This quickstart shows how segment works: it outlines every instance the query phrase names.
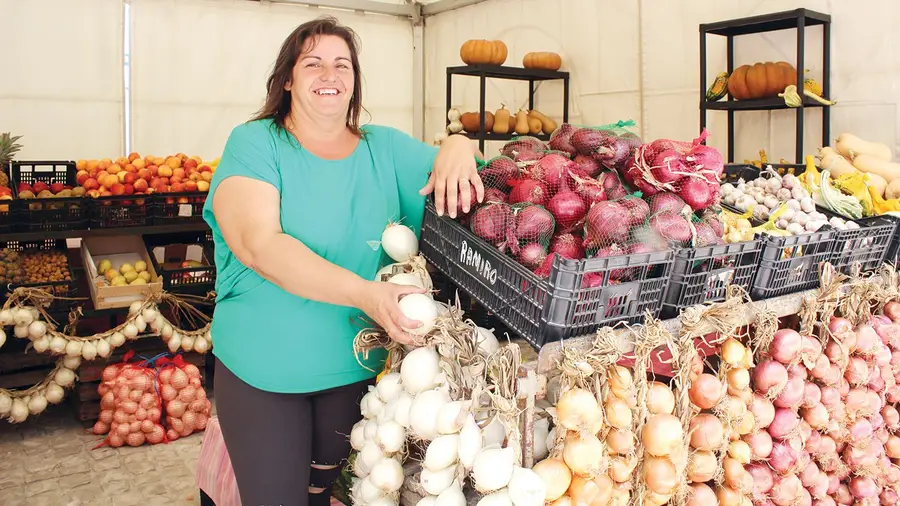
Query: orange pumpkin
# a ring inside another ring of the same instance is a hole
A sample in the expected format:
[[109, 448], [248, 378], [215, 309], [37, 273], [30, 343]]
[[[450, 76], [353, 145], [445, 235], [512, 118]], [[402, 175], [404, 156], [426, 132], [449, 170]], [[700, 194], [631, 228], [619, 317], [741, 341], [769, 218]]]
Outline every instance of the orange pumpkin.
[[497, 40], [468, 40], [460, 47], [460, 57], [462, 61], [468, 65], [481, 64], [502, 65], [506, 61], [508, 54], [508, 49], [504, 42]]
[[561, 65], [561, 58], [559, 54], [552, 52], [528, 52], [523, 58], [523, 67], [526, 68], [550, 70], [556, 71], [560, 69]]
[[728, 92], [735, 100], [749, 100], [775, 97], [789, 85], [796, 84], [796, 70], [790, 63], [783, 62], [774, 62], [756, 63], [752, 65], [742, 65], [734, 70], [728, 80]]

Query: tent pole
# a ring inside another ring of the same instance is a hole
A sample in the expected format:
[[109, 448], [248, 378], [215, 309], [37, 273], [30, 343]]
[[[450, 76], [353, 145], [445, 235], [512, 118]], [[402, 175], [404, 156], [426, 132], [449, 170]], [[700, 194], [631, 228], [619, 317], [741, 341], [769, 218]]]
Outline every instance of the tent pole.
[[446, 12], [481, 3], [488, 0], [439, 0], [433, 3], [422, 5], [422, 16], [429, 17]]

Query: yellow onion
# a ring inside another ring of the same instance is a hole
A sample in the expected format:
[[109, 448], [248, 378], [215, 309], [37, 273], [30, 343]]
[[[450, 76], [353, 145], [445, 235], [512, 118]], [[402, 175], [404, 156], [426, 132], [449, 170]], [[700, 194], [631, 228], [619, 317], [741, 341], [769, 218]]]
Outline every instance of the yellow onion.
[[718, 468], [718, 461], [716, 455], [711, 451], [695, 451], [690, 454], [686, 471], [688, 480], [695, 483], [702, 483], [712, 480]]
[[650, 414], [673, 414], [675, 406], [675, 396], [671, 389], [666, 385], [657, 381], [653, 381], [648, 383], [648, 390], [646, 404]]
[[646, 457], [642, 468], [644, 476], [644, 480], [649, 490], [658, 494], [669, 494], [673, 493], [678, 484], [678, 477], [676, 469], [673, 463], [666, 457]]
[[642, 429], [641, 438], [645, 451], [651, 455], [659, 457], [668, 455], [683, 442], [683, 429], [680, 420], [672, 414], [658, 414], [650, 416]]

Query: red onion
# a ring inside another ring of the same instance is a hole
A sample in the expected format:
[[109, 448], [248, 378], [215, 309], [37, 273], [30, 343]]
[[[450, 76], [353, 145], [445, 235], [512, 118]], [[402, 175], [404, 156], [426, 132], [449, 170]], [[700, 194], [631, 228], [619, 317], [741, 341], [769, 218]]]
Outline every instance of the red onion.
[[850, 505], [853, 501], [853, 497], [849, 490], [848, 486], [845, 484], [841, 484], [838, 489], [834, 492], [832, 496], [838, 504], [843, 505]]
[[834, 335], [838, 337], [852, 330], [853, 327], [850, 321], [844, 318], [838, 317], [833, 317], [829, 323], [828, 327], [830, 332]]
[[597, 248], [616, 243], [625, 243], [628, 239], [631, 216], [627, 208], [619, 202], [596, 202], [589, 210], [586, 216], [585, 235], [584, 247], [589, 248]]
[[487, 187], [489, 188], [485, 188], [484, 195], [484, 200], [483, 202], [487, 203], [492, 202], [496, 202], [505, 203], [507, 200], [507, 195], [501, 190], [494, 188]]
[[900, 347], [900, 325], [894, 324], [887, 325], [883, 325], [875, 328], [876, 333], [880, 338], [883, 344], [896, 348]]
[[690, 244], [692, 233], [690, 225], [686, 219], [680, 215], [669, 212], [662, 212], [651, 217], [649, 221], [650, 227], [658, 234], [664, 238], [683, 246]]
[[812, 362], [816, 361], [823, 351], [821, 343], [815, 338], [808, 336], [802, 336], [801, 355], [802, 359], [807, 362]]
[[765, 496], [772, 488], [774, 484], [774, 477], [769, 467], [761, 463], [752, 463], [745, 466], [746, 473], [747, 471], [753, 479], [754, 485], [752, 491], [754, 495]]
[[859, 357], [851, 357], [845, 371], [844, 376], [851, 386], [859, 386], [867, 384], [869, 380], [870, 373], [868, 365], [866, 361]]
[[873, 436], [873, 428], [871, 422], [865, 418], [861, 418], [851, 425], [849, 429], [850, 431], [850, 442], [853, 444], [862, 444], [871, 440]]
[[768, 458], [771, 454], [774, 443], [770, 435], [765, 431], [759, 431], [743, 436], [742, 440], [746, 442], [751, 448], [751, 456], [753, 460], [763, 460]]
[[778, 439], [785, 438], [799, 426], [799, 419], [796, 413], [790, 409], [786, 408], [776, 408], [773, 422], [769, 425], [768, 430], [769, 433], [773, 438]]
[[818, 479], [821, 473], [818, 467], [810, 462], [806, 465], [802, 466], [797, 474], [800, 479], [803, 486], [808, 488], [813, 486]]
[[819, 443], [817, 449], [816, 455], [827, 457], [833, 457], [837, 452], [837, 446], [834, 441], [831, 437], [826, 435], [821, 435]]
[[821, 394], [821, 401], [826, 407], [830, 408], [838, 405], [841, 401], [841, 396], [838, 390], [833, 387], [826, 386], [820, 388]]
[[603, 143], [604, 138], [609, 135], [600, 131], [588, 128], [579, 128], [573, 132], [569, 139], [572, 145], [579, 154], [588, 155], [593, 155]]
[[885, 316], [886, 316], [894, 322], [900, 321], [900, 304], [895, 299], [886, 303], [883, 308], [883, 312]]
[[504, 144], [500, 151], [502, 155], [513, 158], [520, 152], [525, 150], [538, 151], [545, 151], [547, 147], [542, 140], [529, 136], [522, 136]]
[[895, 406], [888, 405], [883, 407], [881, 411], [881, 415], [887, 428], [892, 431], [895, 431], [900, 428], [900, 414]]
[[595, 160], [592, 157], [579, 154], [575, 156], [574, 161], [584, 173], [591, 177], [596, 177], [601, 172], [602, 168], [600, 164]]
[[806, 440], [803, 449], [807, 452], [811, 454], [815, 454], [821, 441], [821, 435], [818, 431], [814, 430], [810, 432], [810, 436]]
[[510, 185], [509, 181], [513, 180], [519, 176], [519, 169], [513, 159], [507, 156], [501, 155], [490, 160], [479, 173], [479, 175], [483, 182], [486, 189], [490, 187], [501, 190], [506, 190]]
[[791, 447], [787, 442], [778, 441], [773, 444], [772, 452], [769, 457], [768, 462], [772, 469], [779, 474], [787, 474], [793, 470], [798, 460], [798, 452]]
[[818, 430], [826, 428], [829, 420], [829, 413], [823, 404], [815, 404], [814, 406], [807, 408], [803, 408], [802, 413], [803, 419], [809, 424], [811, 428]]
[[472, 215], [470, 226], [474, 234], [492, 244], [498, 246], [507, 239], [507, 234], [513, 224], [513, 215], [512, 210], [507, 204], [499, 204], [489, 203], [479, 207]]
[[557, 253], [552, 253], [552, 252], [546, 256], [541, 264], [536, 268], [533, 271], [538, 277], [548, 279], [551, 273], [554, 259], [557, 255]]
[[835, 500], [830, 497], [826, 496], [826, 497], [814, 499], [812, 506], [836, 506]]
[[525, 266], [533, 269], [539, 267], [545, 259], [546, 255], [543, 244], [531, 242], [521, 246], [519, 253], [517, 257], [518, 261]]
[[673, 183], [682, 179], [688, 174], [695, 172], [687, 166], [682, 155], [673, 149], [667, 149], [656, 155], [652, 161], [651, 173], [656, 180], [661, 183]]
[[643, 175], [640, 169], [633, 165], [629, 167], [627, 165], [633, 163], [634, 158], [630, 158], [626, 164], [627, 168], [624, 175], [626, 182], [641, 191], [644, 197], [650, 197], [660, 192], [660, 191], [648, 183], [643, 179]]
[[781, 329], [776, 332], [774, 337], [768, 348], [768, 351], [771, 357], [784, 364], [789, 364], [793, 362], [798, 358], [803, 342], [799, 333], [791, 329]]
[[825, 377], [829, 368], [831, 364], [829, 358], [823, 354], [816, 358], [813, 367], [809, 371], [809, 373], [813, 378], [821, 380]]
[[689, 206], [695, 211], [708, 207], [712, 202], [713, 193], [710, 189], [710, 185], [705, 179], [694, 177], [688, 177], [679, 182], [678, 193]]
[[585, 273], [582, 279], [582, 288], [585, 289], [591, 288], [595, 288], [603, 286], [603, 277], [602, 273], [595, 273]]
[[880, 337], [872, 326], [864, 324], [857, 327], [856, 333], [857, 338], [855, 351], [864, 356], [872, 356], [877, 352], [879, 347], [883, 344]]
[[787, 370], [789, 377], [800, 377], [803, 381], [807, 380], [808, 376], [808, 371], [804, 365], [800, 363], [795, 363], [787, 366]]
[[825, 473], [828, 479], [829, 484], [828, 485], [827, 493], [829, 496], [834, 495], [841, 483], [839, 478], [836, 475], [832, 474]]
[[650, 198], [649, 202], [650, 212], [652, 214], [657, 214], [661, 212], [670, 212], [680, 214], [684, 211], [686, 205], [683, 199], [674, 193], [666, 192], [662, 192]]
[[695, 232], [696, 230], [695, 239], [695, 243], [696, 247], [700, 247], [717, 245], [725, 243], [715, 232], [711, 226], [706, 222], [701, 221], [694, 224]]
[[895, 505], [900, 503], [900, 494], [891, 488], [883, 488], [879, 497], [880, 499], [880, 504], [885, 505]]
[[753, 369], [753, 383], [756, 391], [769, 397], [773, 397], [781, 392], [788, 380], [788, 375], [785, 367], [780, 363], [773, 360], [764, 360]]
[[784, 387], [773, 402], [775, 407], [795, 409], [799, 407], [802, 401], [805, 387], [805, 383], [801, 377], [797, 376], [789, 377]]
[[547, 208], [553, 216], [561, 231], [566, 232], [570, 231], [582, 223], [587, 212], [587, 206], [580, 196], [573, 192], [566, 190], [562, 190], [552, 197], [548, 203]]
[[609, 200], [615, 200], [624, 198], [627, 194], [627, 190], [625, 188], [616, 172], [607, 170], [603, 172], [596, 179], [601, 183]]
[[755, 393], [753, 399], [748, 407], [749, 411], [753, 414], [756, 428], [766, 428], [773, 421], [775, 413], [774, 405], [764, 396], [758, 393]]
[[618, 200], [629, 212], [630, 218], [629, 224], [633, 225], [643, 224], [646, 221], [650, 214], [650, 208], [646, 201], [635, 197], [629, 197]]
[[547, 209], [537, 205], [529, 205], [514, 210], [515, 218], [515, 234], [516, 238], [522, 241], [530, 242], [534, 241], [546, 244], [552, 236], [554, 229], [554, 218]]
[[573, 155], [577, 152], [571, 141], [571, 136], [577, 129], [568, 123], [563, 123], [553, 133], [549, 141], [549, 147], [554, 150], [563, 151]]
[[821, 403], [821, 390], [817, 384], [810, 382], [804, 384], [804, 389], [802, 406], [807, 408], [812, 407]]
[[543, 183], [539, 181], [531, 179], [520, 180], [515, 182], [508, 198], [508, 203], [513, 204], [527, 202], [539, 205], [544, 205], [547, 199], [547, 190]]
[[775, 478], [775, 482], [770, 493], [770, 499], [776, 506], [795, 506], [801, 498], [802, 492], [806, 492], [799, 480], [795, 475], [791, 474], [779, 478]]
[[530, 178], [543, 182], [550, 195], [554, 195], [558, 191], [564, 188], [569, 175], [569, 171], [577, 167], [574, 162], [561, 154], [552, 153], [543, 157], [529, 169]]
[[885, 316], [881, 315], [870, 315], [869, 324], [872, 325], [877, 331], [877, 328], [883, 325], [888, 325], [892, 323], [891, 319]]
[[878, 486], [872, 478], [866, 477], [857, 477], [859, 476], [851, 478], [849, 485], [850, 494], [859, 499], [872, 498], [877, 496], [880, 491]]
[[585, 258], [585, 253], [581, 244], [582, 240], [570, 233], [563, 233], [555, 236], [551, 241], [549, 251], [556, 253], [563, 257], [575, 260]]

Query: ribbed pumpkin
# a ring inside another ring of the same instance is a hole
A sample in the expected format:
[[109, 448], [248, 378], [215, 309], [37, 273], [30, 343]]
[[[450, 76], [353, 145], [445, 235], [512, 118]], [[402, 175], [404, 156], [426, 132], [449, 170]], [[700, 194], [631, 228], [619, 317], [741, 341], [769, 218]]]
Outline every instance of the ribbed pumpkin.
[[506, 61], [508, 54], [508, 49], [504, 42], [497, 40], [468, 40], [460, 47], [460, 56], [462, 61], [468, 65], [481, 64], [502, 65]]
[[742, 65], [734, 70], [728, 79], [728, 92], [735, 100], [748, 100], [775, 97], [789, 85], [796, 84], [797, 74], [796, 69], [790, 63], [783, 62], [774, 62], [756, 63], [752, 65]]
[[559, 54], [552, 52], [528, 52], [523, 58], [523, 67], [525, 68], [551, 70], [556, 71], [561, 67], [561, 58]]

